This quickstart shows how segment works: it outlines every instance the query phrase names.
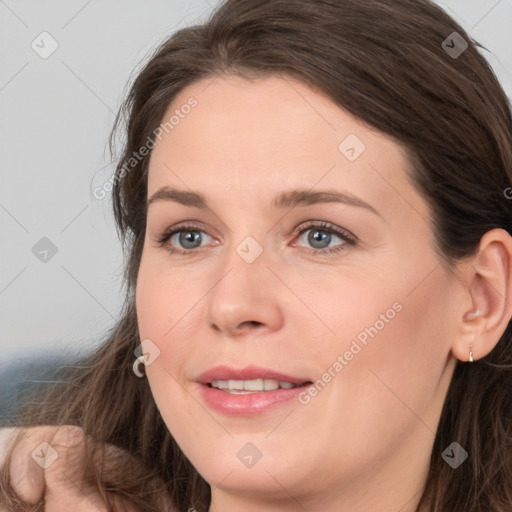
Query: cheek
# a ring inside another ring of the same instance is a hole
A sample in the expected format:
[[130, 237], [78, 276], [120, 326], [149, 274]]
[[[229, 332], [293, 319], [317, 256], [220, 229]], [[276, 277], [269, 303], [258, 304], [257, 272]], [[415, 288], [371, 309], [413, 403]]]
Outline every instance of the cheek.
[[160, 355], [152, 364], [146, 367], [145, 372], [156, 404], [168, 428], [178, 440], [188, 436], [199, 436], [197, 421], [193, 420], [201, 415], [196, 409], [196, 405], [182, 385], [184, 378], [183, 372], [187, 359], [191, 357], [190, 328], [199, 321], [199, 308], [193, 305], [197, 303], [198, 289], [190, 282], [184, 282], [178, 277], [166, 275], [166, 271], [146, 260], [146, 263], [141, 263], [136, 291], [136, 303], [138, 327], [141, 339], [149, 338], [160, 349]]
[[[383, 457], [399, 447], [405, 438], [417, 429], [417, 438], [429, 441], [436, 428], [437, 399], [446, 363], [448, 335], [444, 331], [443, 312], [448, 301], [439, 295], [434, 286], [421, 288], [410, 294], [410, 287], [392, 288], [394, 285], [352, 288], [345, 282], [344, 292], [338, 292], [339, 302], [337, 306], [328, 305], [323, 311], [325, 320], [336, 331], [336, 336], [320, 340], [315, 347], [310, 346], [309, 351], [319, 373], [311, 395], [303, 395], [302, 402], [309, 417], [320, 418], [314, 432], [328, 441], [332, 457], [345, 460], [348, 467], [358, 465], [362, 456]], [[351, 439], [350, 444], [340, 443], [339, 439]]]
[[368, 288], [366, 293], [361, 292], [355, 301], [363, 313], [354, 316], [354, 300], [349, 311], [340, 313], [336, 326], [336, 330], [347, 335], [342, 335], [333, 347], [323, 346], [324, 350], [330, 354], [330, 368], [337, 362], [334, 372], [337, 380], [332, 387], [333, 400], [345, 403], [352, 409], [361, 411], [359, 419], [372, 420], [378, 424], [391, 423], [401, 423], [413, 418], [411, 410], [420, 415], [424, 412], [435, 395], [442, 377], [449, 354], [448, 299], [438, 292], [442, 289], [442, 283], [433, 280], [412, 292], [410, 286], [392, 289], [391, 285], [380, 288]]
[[191, 339], [191, 331], [200, 321], [201, 298], [205, 295], [207, 288], [204, 279], [194, 278], [188, 272], [171, 272], [160, 265], [154, 264], [148, 259], [140, 268], [136, 291], [136, 298], [137, 318], [141, 339], [150, 338], [158, 344], [163, 356], [167, 351], [181, 352], [181, 345]]
[[444, 286], [443, 276], [435, 274], [415, 289], [410, 283], [421, 282], [425, 275], [421, 268], [400, 281], [374, 275], [369, 279], [360, 275], [350, 278], [323, 280], [325, 286], [322, 291], [305, 283], [302, 290], [297, 286], [299, 293], [307, 293], [308, 304], [322, 322], [317, 321], [317, 325], [326, 336], [316, 336], [311, 343], [313, 329], [303, 331], [304, 346], [296, 348], [298, 357], [311, 360], [320, 380], [318, 388], [329, 388], [336, 397], [331, 399], [355, 406], [365, 404], [368, 408], [379, 407], [377, 403], [390, 403], [407, 413], [407, 408], [400, 403], [401, 399], [411, 407], [422, 409], [435, 393], [449, 354], [449, 297], [443, 295]]
[[148, 338], [160, 349], [159, 357], [150, 365], [146, 367], [146, 374], [156, 403], [169, 429], [179, 438], [184, 424], [187, 430], [204, 411], [197, 411], [197, 403], [183, 385], [191, 376], [185, 373], [190, 367], [190, 361], [198, 360], [204, 345], [191, 342], [198, 339], [197, 328], [205, 322], [201, 299], [208, 290], [205, 278], [194, 278], [189, 271], [170, 271], [161, 265], [160, 260], [148, 258], [141, 263], [136, 290], [137, 321], [141, 340]]
[[397, 326], [404, 314], [403, 299], [396, 283], [387, 282], [376, 274], [363, 276], [361, 271], [354, 270], [340, 276], [328, 274], [313, 282], [309, 280], [296, 281], [293, 285], [294, 292], [300, 297], [304, 297], [308, 307], [297, 310], [291, 322], [295, 324], [301, 340], [293, 350], [299, 350], [302, 360], [311, 360], [317, 371], [322, 368], [326, 370], [341, 356], [345, 360], [341, 363], [346, 365], [365, 360], [372, 351], [372, 345], [385, 345], [384, 338], [388, 337], [388, 343], [399, 343], [400, 339], [389, 336], [393, 325]]

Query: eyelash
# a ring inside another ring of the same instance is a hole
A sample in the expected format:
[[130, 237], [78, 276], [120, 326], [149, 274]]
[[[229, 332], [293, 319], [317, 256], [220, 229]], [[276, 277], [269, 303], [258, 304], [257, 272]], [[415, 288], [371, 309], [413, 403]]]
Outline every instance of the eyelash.
[[[357, 245], [357, 238], [347, 231], [337, 227], [330, 223], [323, 221], [308, 221], [295, 230], [293, 234], [299, 236], [313, 228], [318, 228], [318, 230], [339, 236], [345, 243], [339, 246], [324, 249], [306, 248], [308, 253], [324, 255], [342, 252], [349, 247], [353, 247]], [[175, 249], [170, 247], [167, 243], [172, 236], [183, 231], [205, 232], [198, 227], [189, 223], [183, 223], [167, 229], [158, 236], [157, 240], [158, 245], [170, 253], [188, 256], [193, 254], [198, 249]]]

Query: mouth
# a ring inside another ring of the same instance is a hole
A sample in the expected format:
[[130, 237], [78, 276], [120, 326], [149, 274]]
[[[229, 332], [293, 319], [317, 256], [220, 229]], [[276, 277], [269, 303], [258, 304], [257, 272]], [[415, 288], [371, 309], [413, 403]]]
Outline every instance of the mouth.
[[261, 379], [241, 380], [214, 380], [206, 385], [209, 387], [220, 390], [226, 393], [239, 395], [250, 394], [274, 391], [280, 389], [292, 389], [312, 384], [312, 382], [308, 381], [298, 384], [287, 381], [280, 381], [272, 379]]
[[312, 384], [312, 380], [307, 378], [291, 376], [274, 370], [251, 366], [240, 369], [235, 369], [224, 366], [213, 368], [203, 373], [196, 380], [200, 386], [201, 394], [205, 404], [217, 412], [229, 416], [252, 416], [261, 414], [291, 401]]
[[279, 372], [272, 369], [255, 366], [248, 366], [240, 369], [224, 366], [218, 366], [210, 369], [200, 375], [196, 380], [198, 383], [228, 392], [237, 391], [257, 392], [272, 391], [278, 389], [290, 389], [313, 382], [307, 378], [294, 376]]

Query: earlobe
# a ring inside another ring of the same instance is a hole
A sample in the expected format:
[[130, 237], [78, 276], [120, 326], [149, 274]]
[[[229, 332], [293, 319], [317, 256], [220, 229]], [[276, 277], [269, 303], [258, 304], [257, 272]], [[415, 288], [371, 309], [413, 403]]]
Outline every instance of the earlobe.
[[480, 322], [476, 320], [482, 315], [482, 310], [476, 310], [474, 311], [470, 311], [463, 315], [463, 321], [461, 329], [461, 334], [453, 344], [452, 351], [456, 358], [463, 362], [473, 363], [477, 359], [484, 357], [484, 354], [479, 352], [479, 334], [478, 336]]
[[[472, 320], [476, 318], [482, 314], [483, 313], [479, 310], [475, 310], [477, 311], [467, 313], [466, 318], [470, 320]], [[469, 348], [469, 357], [468, 362], [473, 363], [474, 361], [473, 351], [473, 347], [471, 345]]]
[[506, 230], [496, 228], [487, 232], [481, 239], [477, 253], [474, 257], [471, 265], [467, 282], [472, 304], [470, 309], [464, 312], [461, 321], [460, 335], [453, 345], [452, 351], [459, 360], [469, 362], [483, 358], [490, 353], [499, 341], [512, 317], [512, 238]]

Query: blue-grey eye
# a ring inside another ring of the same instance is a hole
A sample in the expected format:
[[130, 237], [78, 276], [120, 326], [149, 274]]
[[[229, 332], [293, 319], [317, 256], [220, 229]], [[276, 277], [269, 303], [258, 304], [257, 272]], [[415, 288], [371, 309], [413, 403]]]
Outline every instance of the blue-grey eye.
[[[195, 248], [200, 246], [201, 242], [201, 232], [197, 231], [192, 231], [183, 230], [174, 234], [178, 236], [178, 241], [182, 248], [187, 249]], [[197, 246], [197, 241], [199, 243]]]
[[324, 249], [328, 247], [333, 240], [333, 236], [338, 238], [340, 242], [344, 241], [340, 236], [327, 230], [312, 227], [314, 228], [309, 228], [302, 231], [301, 237], [308, 233], [307, 238], [307, 242], [312, 248], [317, 249]]

